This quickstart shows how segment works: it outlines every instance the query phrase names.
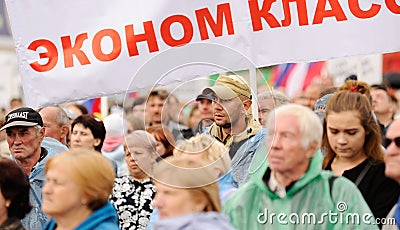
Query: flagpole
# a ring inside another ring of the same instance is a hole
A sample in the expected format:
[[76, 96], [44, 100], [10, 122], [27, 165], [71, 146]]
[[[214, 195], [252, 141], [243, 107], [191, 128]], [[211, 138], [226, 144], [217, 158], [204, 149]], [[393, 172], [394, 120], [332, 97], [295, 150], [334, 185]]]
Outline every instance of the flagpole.
[[252, 68], [250, 69], [249, 70], [250, 86], [252, 93], [252, 114], [255, 119], [258, 120], [258, 111], [257, 94], [257, 70], [256, 68]]
[[101, 97], [101, 114], [104, 119], [108, 114], [108, 109], [109, 111], [108, 104], [108, 97], [104, 96], [105, 97]]

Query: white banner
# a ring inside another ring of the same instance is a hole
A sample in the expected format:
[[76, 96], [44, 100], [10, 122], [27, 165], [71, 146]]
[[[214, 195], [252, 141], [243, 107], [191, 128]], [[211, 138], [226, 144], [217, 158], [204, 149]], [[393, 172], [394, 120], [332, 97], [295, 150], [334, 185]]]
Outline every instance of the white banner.
[[372, 54], [396, 51], [400, 51], [400, 0], [374, 0], [370, 1], [352, 0], [345, 1], [333, 0], [284, 0], [280, 1], [266, 0], [233, 1], [211, 0], [196, 1], [178, 0], [171, 1], [141, 0], [6, 0], [10, 20], [21, 72], [23, 85], [27, 104], [33, 107], [107, 95], [167, 84], [177, 81], [186, 81], [205, 75], [271, 65], [280, 63], [323, 60], [338, 57]]

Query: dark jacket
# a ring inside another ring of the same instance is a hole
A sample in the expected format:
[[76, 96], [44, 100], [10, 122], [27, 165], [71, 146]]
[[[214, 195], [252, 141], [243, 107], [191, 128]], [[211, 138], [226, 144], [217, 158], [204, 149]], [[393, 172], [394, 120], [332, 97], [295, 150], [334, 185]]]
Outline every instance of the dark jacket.
[[[371, 164], [371, 166], [359, 184], [358, 187], [360, 191], [375, 217], [376, 218], [385, 218], [396, 203], [398, 198], [400, 195], [400, 186], [393, 180], [385, 176], [385, 164], [383, 162], [376, 164]], [[347, 178], [354, 183], [357, 179], [357, 178], [368, 163], [368, 159], [363, 162], [357, 166], [349, 170], [343, 171], [345, 172], [341, 175]], [[331, 162], [326, 168], [327, 170], [331, 170]]]

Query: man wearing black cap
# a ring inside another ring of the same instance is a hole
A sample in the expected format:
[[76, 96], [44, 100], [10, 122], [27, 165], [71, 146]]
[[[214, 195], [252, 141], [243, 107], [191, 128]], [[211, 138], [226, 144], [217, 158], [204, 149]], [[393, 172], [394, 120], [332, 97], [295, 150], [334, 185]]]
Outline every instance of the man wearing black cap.
[[24, 107], [12, 111], [6, 116], [4, 125], [0, 130], [6, 130], [7, 140], [12, 157], [27, 175], [28, 175], [31, 187], [30, 192], [30, 202], [33, 207], [31, 211], [22, 221], [25, 228], [30, 229], [42, 229], [48, 218], [41, 210], [42, 196], [41, 190], [45, 182], [44, 167], [46, 161], [50, 154], [48, 152], [45, 148], [41, 147], [41, 143], [44, 137], [43, 121], [39, 113], [30, 108]]
[[214, 122], [214, 118], [212, 108], [212, 99], [210, 95], [205, 95], [201, 94], [197, 96], [196, 100], [198, 103], [198, 107], [200, 112], [201, 120], [194, 131], [194, 134], [201, 133], [203, 133], [204, 129], [209, 126]]
[[251, 115], [251, 111], [252, 97], [250, 88], [246, 81], [241, 76], [235, 75], [229, 76], [220, 76], [212, 87], [209, 87], [203, 90], [202, 95], [211, 95], [213, 103], [214, 122], [208, 130], [208, 133], [223, 143], [229, 149], [229, 153], [232, 160], [232, 175], [236, 187], [240, 186], [249, 180], [249, 168], [254, 155], [261, 141], [265, 135], [265, 131], [257, 120]]

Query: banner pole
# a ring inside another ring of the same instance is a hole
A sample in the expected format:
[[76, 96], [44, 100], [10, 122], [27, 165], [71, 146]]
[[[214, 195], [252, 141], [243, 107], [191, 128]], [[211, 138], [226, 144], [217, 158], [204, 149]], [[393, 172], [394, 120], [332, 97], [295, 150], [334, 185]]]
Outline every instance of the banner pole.
[[108, 114], [108, 109], [109, 111], [108, 104], [108, 97], [106, 96], [102, 97], [101, 98], [101, 114], [104, 119]]
[[258, 111], [257, 94], [257, 70], [256, 68], [252, 68], [250, 69], [249, 70], [250, 86], [252, 93], [253, 97], [252, 98], [252, 114], [255, 119], [258, 120]]

